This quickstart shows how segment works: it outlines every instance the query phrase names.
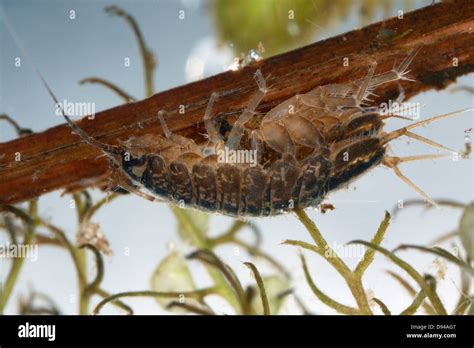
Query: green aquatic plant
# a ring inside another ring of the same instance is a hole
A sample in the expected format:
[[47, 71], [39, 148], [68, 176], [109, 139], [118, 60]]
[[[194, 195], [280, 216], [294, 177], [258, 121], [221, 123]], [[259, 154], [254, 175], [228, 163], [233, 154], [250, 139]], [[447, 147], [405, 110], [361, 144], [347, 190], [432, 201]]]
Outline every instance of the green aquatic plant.
[[[256, 282], [257, 288], [251, 285], [244, 288], [234, 271], [210, 250], [198, 250], [184, 257], [175, 251], [163, 259], [152, 277], [152, 290], [132, 291], [115, 294], [99, 302], [92, 312], [97, 315], [107, 303], [126, 297], [154, 297], [162, 308], [180, 313], [189, 313], [209, 315], [218, 314], [206, 301], [207, 296], [220, 296], [232, 306], [237, 314], [252, 315], [259, 314], [268, 315], [278, 313], [285, 297], [290, 293], [287, 283], [279, 276], [279, 281], [275, 282], [275, 276], [268, 278], [262, 277], [256, 266], [250, 262], [243, 263], [251, 270]], [[192, 279], [187, 260], [196, 260], [213, 270], [222, 277], [223, 282], [208, 287], [197, 289]]]
[[361, 26], [366, 25], [373, 19], [380, 9], [386, 18], [396, 3], [399, 11], [413, 7], [411, 1], [397, 2], [390, 0], [383, 1], [367, 0], [356, 1], [342, 0], [337, 1], [329, 0], [263, 0], [259, 1], [231, 0], [224, 1], [212, 0], [209, 7], [210, 14], [215, 26], [216, 32], [220, 43], [230, 46], [238, 57], [247, 54], [250, 50], [260, 48], [264, 53], [266, 57], [272, 56], [313, 42], [318, 32], [344, 20], [353, 12], [358, 12]]
[[[343, 278], [351, 292], [357, 304], [357, 308], [351, 307], [336, 301], [319, 289], [312, 278], [303, 254], [301, 254], [301, 261], [307, 282], [313, 292], [322, 303], [342, 314], [373, 314], [367, 296], [362, 280], [364, 273], [371, 264], [376, 253], [382, 254], [407, 274], [421, 288], [417, 293], [402, 276], [394, 272], [390, 272], [391, 276], [401, 283], [409, 292], [412, 297], [412, 303], [399, 315], [415, 314], [422, 305], [429, 314], [447, 315], [448, 313], [437, 292], [435, 278], [430, 275], [423, 275], [407, 262], [403, 260], [395, 254], [397, 251], [410, 248], [432, 253], [442, 257], [452, 262], [458, 266], [463, 277], [462, 282], [463, 294], [452, 314], [464, 314], [472, 301], [472, 297], [468, 295], [470, 280], [465, 277], [465, 273], [469, 273], [472, 279], [472, 266], [469, 256], [464, 260], [439, 247], [431, 248], [409, 245], [402, 245], [392, 251], [380, 246], [390, 223], [390, 215], [387, 211], [376, 233], [370, 242], [359, 240], [352, 241], [347, 244], [359, 244], [366, 247], [366, 252], [354, 270], [351, 270], [327, 243], [319, 230], [303, 210], [295, 211], [299, 219], [304, 225], [312, 237], [314, 244], [293, 240], [286, 240], [285, 244], [296, 246], [312, 251], [324, 258]], [[392, 314], [387, 305], [378, 298], [371, 299], [379, 306], [385, 315]], [[429, 300], [429, 304], [425, 303], [425, 298]], [[461, 221], [465, 220], [464, 215]]]

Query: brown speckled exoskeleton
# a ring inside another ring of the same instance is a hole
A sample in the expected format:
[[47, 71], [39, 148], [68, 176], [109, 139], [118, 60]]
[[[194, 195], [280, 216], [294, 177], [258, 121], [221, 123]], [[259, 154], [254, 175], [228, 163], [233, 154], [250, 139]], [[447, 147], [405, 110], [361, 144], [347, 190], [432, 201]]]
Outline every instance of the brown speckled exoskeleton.
[[[390, 133], [383, 132], [384, 120], [388, 117], [401, 117], [382, 115], [379, 108], [368, 105], [370, 96], [379, 85], [405, 79], [410, 64], [416, 54], [415, 49], [400, 65], [385, 73], [375, 75], [376, 63], [371, 63], [365, 77], [354, 82], [320, 86], [304, 94], [298, 94], [278, 105], [263, 115], [258, 115], [255, 110], [267, 92], [266, 82], [260, 70], [255, 73], [258, 90], [247, 107], [232, 126], [230, 133], [223, 136], [214, 125], [212, 106], [219, 96], [216, 92], [211, 95], [204, 117], [208, 140], [207, 145], [198, 145], [192, 140], [171, 132], [164, 121], [165, 111], [160, 111], [157, 116], [163, 129], [164, 136], [153, 134], [131, 139], [118, 146], [103, 144], [89, 136], [64, 115], [71, 128], [85, 141], [99, 148], [111, 158], [124, 177], [118, 181], [122, 187], [151, 200], [168, 201], [206, 211], [233, 216], [270, 216], [286, 212], [292, 209], [317, 206], [328, 193], [340, 187], [379, 164], [383, 164], [393, 169], [395, 173], [426, 199], [430, 198], [399, 171], [398, 164], [405, 161], [433, 158], [441, 155], [414, 156], [403, 158], [391, 157], [386, 154], [387, 144], [392, 140], [404, 135], [442, 149], [447, 148], [411, 132], [413, 128], [456, 114], [452, 113], [417, 122]], [[238, 150], [255, 151], [257, 163], [229, 163], [219, 161], [220, 151]]]

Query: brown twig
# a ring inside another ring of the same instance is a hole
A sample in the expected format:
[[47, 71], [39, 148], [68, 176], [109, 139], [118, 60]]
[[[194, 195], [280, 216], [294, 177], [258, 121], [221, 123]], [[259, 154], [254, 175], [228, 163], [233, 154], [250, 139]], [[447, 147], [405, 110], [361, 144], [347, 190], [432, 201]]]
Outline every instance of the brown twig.
[[[148, 133], [162, 134], [156, 114], [160, 109], [168, 110], [167, 122], [171, 130], [192, 138], [199, 142], [204, 142], [203, 113], [212, 92], [227, 92], [215, 105], [214, 116], [223, 111], [231, 115], [230, 120], [244, 108], [257, 89], [253, 77], [255, 70], [260, 67], [264, 76], [270, 76], [267, 81], [271, 89], [259, 107], [259, 111], [265, 111], [297, 93], [305, 92], [319, 85], [357, 79], [365, 74], [369, 61], [374, 60], [378, 62], [378, 71], [388, 71], [417, 46], [424, 45], [411, 66], [410, 76], [417, 81], [403, 83], [407, 99], [429, 89], [443, 89], [458, 77], [474, 71], [474, 1], [455, 1], [432, 5], [404, 15], [403, 19], [393, 18], [280, 55], [262, 61], [237, 71], [230, 71], [193, 83], [160, 93], [141, 101], [127, 104], [98, 113], [94, 120], [82, 119], [78, 123], [87, 133], [103, 142], [111, 143]], [[0, 144], [0, 204], [11, 204], [30, 199], [50, 191], [62, 188], [72, 190], [102, 184], [111, 173], [106, 159], [100, 156], [98, 150], [84, 143], [64, 124], [42, 132]], [[388, 84], [377, 89], [378, 102], [392, 98], [398, 94], [398, 85]], [[392, 38], [381, 39], [380, 33], [389, 30], [397, 34]], [[180, 104], [185, 106], [185, 115], [177, 112]], [[342, 62], [345, 57], [349, 58], [349, 66], [343, 66]], [[21, 161], [14, 161], [17, 153], [21, 153]]]

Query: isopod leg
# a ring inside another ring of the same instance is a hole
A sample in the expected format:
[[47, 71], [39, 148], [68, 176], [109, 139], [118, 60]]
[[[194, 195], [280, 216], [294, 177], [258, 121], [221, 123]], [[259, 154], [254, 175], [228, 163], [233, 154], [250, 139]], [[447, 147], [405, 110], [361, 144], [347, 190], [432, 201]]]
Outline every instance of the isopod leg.
[[399, 82], [398, 83], [399, 95], [397, 97], [395, 101], [395, 103], [399, 104], [402, 103], [405, 99], [405, 90]]
[[317, 96], [342, 96], [344, 97], [349, 95], [353, 89], [355, 87], [350, 83], [343, 83], [341, 84], [332, 84], [320, 86], [315, 89], [309, 93], [309, 94]]
[[377, 65], [374, 61], [369, 67], [366, 77], [363, 81], [358, 91], [356, 96], [355, 101], [356, 106], [361, 106], [361, 104], [364, 100], [366, 98], [369, 86], [370, 83], [373, 77]]
[[[370, 64], [366, 77], [362, 81], [357, 90], [356, 96], [347, 96], [347, 93], [350, 89], [350, 85], [346, 84], [341, 84], [340, 86], [334, 85], [327, 91], [320, 95], [308, 93], [297, 97], [304, 104], [311, 107], [315, 107], [322, 104], [327, 111], [340, 110], [344, 108], [355, 107], [362, 107], [365, 100], [366, 102], [368, 94], [369, 95], [374, 93], [369, 92], [371, 80], [372, 81], [377, 64], [374, 62]], [[334, 92], [326, 96], [326, 94], [330, 91]], [[324, 86], [320, 88], [324, 89]]]
[[262, 143], [261, 139], [262, 137], [260, 133], [256, 130], [251, 131], [251, 147], [254, 152], [255, 152], [256, 156], [257, 163], [261, 163], [262, 153]]
[[187, 138], [173, 133], [171, 131], [168, 127], [164, 118], [166, 111], [162, 110], [161, 109], [158, 113], [158, 117], [165, 136], [167, 138], [173, 141], [182, 148], [186, 148], [191, 150], [195, 150], [196, 146], [196, 145], [193, 140]]
[[369, 85], [369, 89], [372, 89], [376, 87], [385, 83], [401, 80], [415, 81], [405, 76], [410, 72], [408, 69], [414, 58], [421, 48], [422, 47], [418, 47], [411, 52], [398, 66], [399, 67], [394, 66], [392, 70], [382, 74], [374, 76], [371, 81]]
[[242, 113], [234, 124], [228, 139], [226, 143], [226, 147], [234, 150], [238, 148], [242, 135], [243, 135], [244, 125], [254, 114], [257, 107], [265, 95], [267, 91], [266, 83], [260, 69], [256, 71], [255, 76], [259, 89], [257, 93], [253, 98], [248, 106]]
[[328, 112], [340, 110], [344, 108], [356, 107], [355, 97], [349, 96], [351, 97], [343, 96], [323, 96], [307, 94], [297, 95], [297, 100], [299, 100], [305, 105], [311, 107], [318, 108], [322, 108]]
[[211, 113], [214, 102], [219, 98], [219, 94], [217, 92], [213, 92], [209, 100], [205, 113], [204, 118], [204, 122], [207, 133], [210, 141], [215, 142], [213, 143], [218, 143], [222, 142], [222, 139], [214, 124]]
[[129, 192], [152, 202], [159, 201], [156, 198], [148, 194], [143, 192], [136, 187], [133, 186], [125, 182], [122, 182], [118, 183], [118, 186]]
[[161, 109], [158, 113], [158, 118], [160, 122], [164, 134], [166, 138], [171, 139], [173, 136], [172, 132], [169, 129], [164, 118], [165, 113], [166, 115], [166, 111], [162, 110]]
[[369, 91], [369, 87], [374, 75], [377, 64], [374, 62], [370, 65], [366, 76], [359, 87], [355, 96], [345, 96], [350, 89], [350, 85], [342, 84], [339, 86], [335, 85], [331, 85], [331, 88], [327, 88], [328, 92], [323, 90], [324, 86], [320, 88], [323, 93], [319, 94], [315, 94], [309, 93], [296, 96], [297, 100], [301, 100], [302, 103], [310, 107], [319, 107], [323, 106], [327, 111], [331, 111], [341, 109], [347, 107], [361, 107], [364, 101], [371, 92]]
[[113, 183], [115, 187], [117, 186], [129, 192], [152, 202], [157, 201], [161, 201], [153, 196], [146, 193], [142, 191], [136, 186], [130, 183], [130, 179], [127, 176], [123, 170], [115, 165], [113, 165], [112, 170]]

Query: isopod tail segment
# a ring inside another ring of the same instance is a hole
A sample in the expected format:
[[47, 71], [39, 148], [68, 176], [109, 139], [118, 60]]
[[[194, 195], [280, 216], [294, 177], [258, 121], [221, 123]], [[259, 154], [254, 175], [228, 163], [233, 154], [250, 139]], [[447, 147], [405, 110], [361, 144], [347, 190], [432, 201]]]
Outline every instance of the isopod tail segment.
[[[436, 148], [446, 150], [453, 153], [457, 153], [457, 151], [452, 150], [440, 144], [411, 132], [409, 130], [451, 117], [471, 111], [474, 111], [474, 108], [467, 108], [465, 109], [437, 116], [421, 121], [417, 122], [384, 135], [381, 139], [381, 145], [385, 145], [394, 140], [402, 136], [407, 136], [415, 140], [417, 140]], [[450, 156], [447, 154], [429, 154], [427, 155], [422, 155], [402, 157], [388, 156], [383, 157], [382, 164], [393, 170], [396, 175], [428, 202], [438, 208], [437, 203], [426, 194], [426, 193], [403, 174], [398, 167], [401, 163], [432, 159]]]

